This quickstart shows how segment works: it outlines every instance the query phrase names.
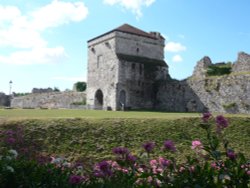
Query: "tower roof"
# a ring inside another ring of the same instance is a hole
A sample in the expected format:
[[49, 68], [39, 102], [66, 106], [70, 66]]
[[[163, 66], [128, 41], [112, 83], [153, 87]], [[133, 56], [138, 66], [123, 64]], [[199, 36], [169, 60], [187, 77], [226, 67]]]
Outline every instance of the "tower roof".
[[[89, 42], [96, 39], [106, 35], [115, 31], [117, 31], [131, 34], [145, 37], [153, 39], [158, 39], [153, 35], [155, 34], [145, 32], [145, 31], [139, 29], [128, 24], [124, 24], [112, 30], [101, 35], [89, 40], [88, 42]], [[163, 38], [162, 35], [161, 37]]]
[[133, 34], [146, 37], [156, 39], [152, 34], [151, 36], [151, 34], [139, 29], [128, 24], [124, 24], [119, 27], [113, 30], [114, 31], [118, 31], [126, 33]]

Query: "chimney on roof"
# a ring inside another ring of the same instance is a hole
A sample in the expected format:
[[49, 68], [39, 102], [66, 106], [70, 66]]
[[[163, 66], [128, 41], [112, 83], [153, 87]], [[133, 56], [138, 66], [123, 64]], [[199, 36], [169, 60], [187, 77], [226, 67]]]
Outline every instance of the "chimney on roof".
[[156, 38], [159, 39], [163, 39], [163, 38], [159, 32], [150, 32], [150, 36], [151, 35]]

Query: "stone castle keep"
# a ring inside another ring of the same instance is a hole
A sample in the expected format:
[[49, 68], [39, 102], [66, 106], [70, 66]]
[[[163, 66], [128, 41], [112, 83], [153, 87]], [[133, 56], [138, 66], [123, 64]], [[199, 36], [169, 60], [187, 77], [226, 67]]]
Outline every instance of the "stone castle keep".
[[156, 91], [155, 84], [158, 80], [162, 80], [166, 79], [168, 69], [167, 65], [164, 61], [164, 39], [159, 33], [155, 32], [147, 33], [143, 31], [126, 24], [125, 24], [109, 32], [88, 41], [88, 72], [87, 103], [95, 109], [106, 109], [119, 110], [124, 108], [145, 108], [150, 109], [155, 107]]
[[232, 66], [232, 70], [230, 74], [217, 77], [207, 77], [206, 72], [209, 67], [214, 65], [211, 61], [209, 57], [205, 57], [198, 62], [193, 74], [190, 78], [180, 81], [172, 79], [168, 73], [168, 66], [164, 60], [164, 49], [165, 41], [159, 32], [152, 32], [148, 33], [127, 24], [123, 25], [88, 41], [88, 56], [87, 103], [91, 109], [103, 109], [112, 110], [133, 109], [152, 109], [172, 111], [187, 112], [198, 111], [200, 112], [209, 110], [215, 112], [250, 113], [250, 56], [243, 52], [239, 53], [238, 59]]
[[[135, 109], [149, 109], [176, 112], [201, 112], [208, 111], [222, 113], [246, 113], [250, 114], [250, 55], [244, 52], [240, 52], [236, 61], [232, 63], [219, 62], [214, 64], [209, 57], [205, 56], [198, 62], [191, 77], [181, 81], [172, 79], [168, 72], [168, 66], [164, 60], [164, 49], [165, 41], [159, 32], [152, 32], [148, 33], [127, 24], [125, 24], [119, 27], [88, 41], [88, 67], [87, 90], [87, 105], [82, 107], [74, 104], [85, 102], [86, 97], [85, 92], [79, 92], [35, 93], [21, 97], [15, 97], [11, 101], [11, 107], [16, 108], [80, 108], [112, 110]], [[220, 75], [209, 75], [208, 71], [222, 69], [227, 73]], [[8, 96], [0, 95], [0, 105], [6, 105], [9, 100]]]

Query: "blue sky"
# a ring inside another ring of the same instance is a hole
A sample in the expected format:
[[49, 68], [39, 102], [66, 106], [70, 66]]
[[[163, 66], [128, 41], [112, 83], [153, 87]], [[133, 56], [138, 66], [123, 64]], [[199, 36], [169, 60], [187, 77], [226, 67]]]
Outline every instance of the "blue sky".
[[250, 0], [205, 0], [201, 1], [195, 0], [76, 0], [45, 0], [41, 1], [15, 0], [0, 0], [0, 92], [9, 93], [9, 81], [12, 80], [12, 92], [30, 92], [33, 87], [43, 88], [52, 87], [57, 87], [61, 90], [72, 89], [73, 84], [78, 81], [86, 81], [87, 67], [87, 40], [113, 29], [125, 23], [132, 25], [146, 31], [157, 31], [166, 37], [165, 59], [169, 66], [170, 75], [177, 79], [183, 79], [191, 75], [196, 62], [207, 54], [213, 62], [230, 61], [236, 61], [238, 51], [244, 51], [250, 54]]

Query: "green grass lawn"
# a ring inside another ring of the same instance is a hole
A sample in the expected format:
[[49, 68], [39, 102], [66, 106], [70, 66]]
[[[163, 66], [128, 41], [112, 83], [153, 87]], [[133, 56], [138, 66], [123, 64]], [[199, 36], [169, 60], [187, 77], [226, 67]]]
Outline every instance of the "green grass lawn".
[[[23, 127], [25, 134], [26, 143], [29, 147], [35, 144], [34, 150], [52, 155], [61, 155], [73, 160], [83, 159], [85, 161], [95, 161], [110, 158], [112, 155], [112, 148], [119, 146], [124, 146], [129, 148], [134, 154], [138, 154], [143, 151], [141, 145], [147, 141], [153, 141], [156, 143], [155, 156], [164, 155], [161, 149], [163, 143], [167, 138], [172, 140], [177, 144], [178, 152], [174, 157], [179, 160], [183, 160], [185, 156], [194, 154], [190, 148], [192, 140], [199, 139], [206, 142], [206, 138], [204, 130], [199, 127], [200, 119], [200, 114], [190, 113], [171, 113], [149, 112], [116, 112], [98, 111], [76, 110], [0, 110], [0, 129], [14, 129], [17, 127]], [[237, 152], [241, 151], [250, 157], [250, 118], [243, 115], [235, 115], [229, 117], [230, 126], [225, 131], [226, 137], [230, 142], [230, 147], [234, 148]]]
[[176, 113], [156, 112], [152, 112], [130, 111], [104, 111], [98, 110], [100, 111], [94, 110], [80, 110], [58, 109], [0, 109], [0, 119], [27, 119], [60, 118], [96, 118], [100, 119], [105, 118], [140, 118], [138, 119], [145, 118], [176, 119], [180, 118], [189, 117], [198, 117], [201, 115], [197, 113]]
[[[140, 111], [110, 111], [84, 110], [80, 110], [60, 109], [0, 109], [0, 120], [27, 119], [36, 119], [67, 118], [92, 118], [96, 119], [111, 118], [125, 118], [148, 119], [176, 119], [192, 117], [199, 117], [202, 115], [199, 113], [180, 113], [158, 112], [152, 112], [148, 111], [144, 112]], [[248, 117], [248, 115], [238, 114], [234, 115], [227, 115], [225, 116], [232, 117]]]

